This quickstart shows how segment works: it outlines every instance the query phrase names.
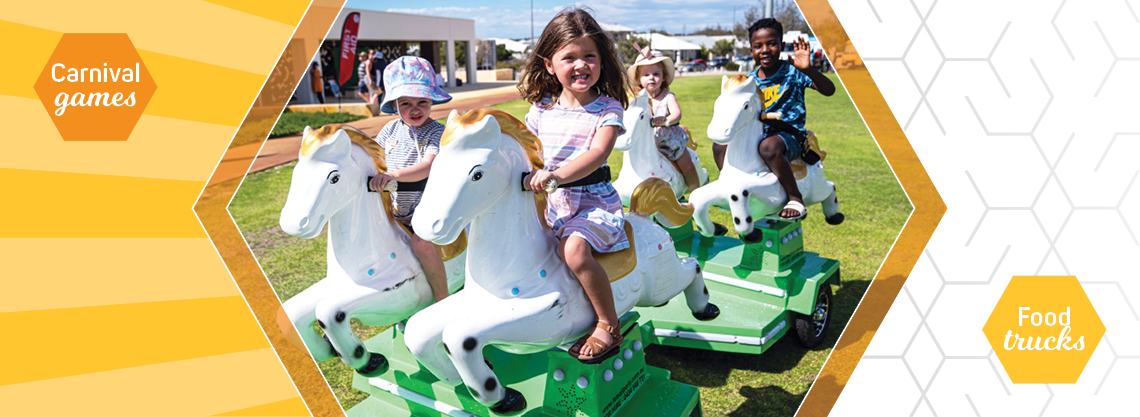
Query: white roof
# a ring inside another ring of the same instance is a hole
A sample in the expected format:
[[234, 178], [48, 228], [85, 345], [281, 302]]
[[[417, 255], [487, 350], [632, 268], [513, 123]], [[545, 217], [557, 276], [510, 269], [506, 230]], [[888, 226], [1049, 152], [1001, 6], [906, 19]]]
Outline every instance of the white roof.
[[493, 41], [498, 45], [504, 45], [508, 51], [515, 53], [520, 53], [525, 51], [528, 45], [521, 42], [509, 39], [503, 38], [488, 38]]
[[695, 35], [690, 36], [677, 36], [676, 39], [680, 39], [710, 49], [714, 46], [717, 41], [722, 40], [727, 40], [735, 44], [737, 42], [734, 36], [730, 35], [715, 36]]
[[462, 41], [475, 40], [475, 20], [432, 16], [347, 8], [342, 8], [334, 24], [327, 33], [325, 40], [340, 40], [343, 25], [348, 15], [353, 12], [360, 12], [360, 19], [357, 40], [376, 41], [438, 41], [457, 40]]
[[618, 24], [611, 24], [599, 22], [598, 23], [603, 30], [609, 32], [632, 32], [634, 29]]
[[[681, 50], [699, 50], [700, 46], [696, 44], [674, 37], [669, 36], [658, 33], [646, 34], [632, 34], [650, 41], [650, 47], [654, 50], [668, 50], [672, 51]], [[647, 45], [640, 45], [644, 47]]]

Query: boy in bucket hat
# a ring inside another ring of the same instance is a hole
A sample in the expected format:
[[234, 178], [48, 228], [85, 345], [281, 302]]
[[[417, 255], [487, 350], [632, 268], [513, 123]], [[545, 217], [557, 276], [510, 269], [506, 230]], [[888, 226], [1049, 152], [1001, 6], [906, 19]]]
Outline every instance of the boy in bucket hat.
[[[447, 103], [452, 97], [434, 84], [435, 73], [429, 62], [419, 57], [403, 56], [392, 62], [384, 70], [383, 77], [386, 96], [380, 111], [389, 114], [398, 113], [400, 117], [384, 126], [375, 139], [384, 150], [388, 171], [372, 178], [369, 183], [372, 190], [383, 190], [388, 182], [412, 183], [401, 187], [421, 190], [392, 192], [393, 214], [396, 219], [411, 231], [412, 215], [420, 200], [432, 163], [439, 151], [444, 125], [432, 119], [430, 115], [432, 105]], [[432, 243], [421, 239], [413, 233], [411, 237], [411, 245], [422, 265], [437, 302], [448, 296], [446, 275], [442, 259]]]

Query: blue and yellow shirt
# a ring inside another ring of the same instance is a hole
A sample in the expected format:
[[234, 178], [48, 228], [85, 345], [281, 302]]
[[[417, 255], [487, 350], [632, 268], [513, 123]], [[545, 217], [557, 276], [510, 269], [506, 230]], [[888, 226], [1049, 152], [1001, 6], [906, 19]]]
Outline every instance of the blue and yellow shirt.
[[775, 74], [766, 78], [757, 77], [758, 68], [748, 75], [753, 77], [758, 88], [762, 94], [765, 112], [778, 112], [782, 113], [781, 119], [803, 132], [807, 113], [804, 100], [804, 93], [807, 88], [813, 88], [813, 81], [805, 74], [786, 61], [782, 61]]

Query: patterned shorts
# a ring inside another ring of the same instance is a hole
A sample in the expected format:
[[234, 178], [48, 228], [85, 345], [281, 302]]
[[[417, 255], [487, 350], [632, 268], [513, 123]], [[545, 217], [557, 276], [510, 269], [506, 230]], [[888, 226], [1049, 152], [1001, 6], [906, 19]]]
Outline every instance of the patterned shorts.
[[654, 129], [656, 145], [659, 151], [670, 160], [675, 161], [679, 159], [685, 152], [686, 145], [690, 139], [684, 129], [679, 125], [671, 125], [673, 126], [655, 127]]

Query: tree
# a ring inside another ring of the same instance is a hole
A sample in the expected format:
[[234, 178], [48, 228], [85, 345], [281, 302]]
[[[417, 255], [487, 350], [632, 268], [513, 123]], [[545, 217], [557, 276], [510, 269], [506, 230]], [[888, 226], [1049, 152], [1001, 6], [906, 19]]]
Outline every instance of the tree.
[[635, 43], [643, 48], [649, 46], [649, 42], [647, 39], [632, 35], [618, 43], [618, 53], [620, 57], [627, 66], [634, 63], [639, 52], [634, 45]]
[[717, 56], [725, 56], [729, 55], [732, 51], [734, 47], [734, 43], [732, 41], [725, 39], [721, 39], [716, 42], [711, 49], [712, 53]]
[[512, 60], [514, 57], [512, 52], [507, 49], [506, 45], [500, 44], [496, 44], [496, 56], [498, 62], [504, 62]]
[[[811, 30], [795, 2], [791, 0], [769, 0], [774, 1], [772, 11], [774, 16], [782, 25], [785, 32], [794, 31], [800, 31], [807, 35], [811, 35]], [[747, 43], [749, 42], [747, 30], [753, 23], [763, 17], [763, 10], [762, 6], [753, 6], [743, 12], [743, 18], [734, 23], [734, 28], [733, 33], [736, 38]], [[759, 4], [763, 5], [764, 1], [760, 1]]]
[[718, 23], [715, 27], [710, 25], [698, 31], [691, 33], [694, 35], [717, 36], [730, 35], [734, 34], [730, 28], [724, 28]]

